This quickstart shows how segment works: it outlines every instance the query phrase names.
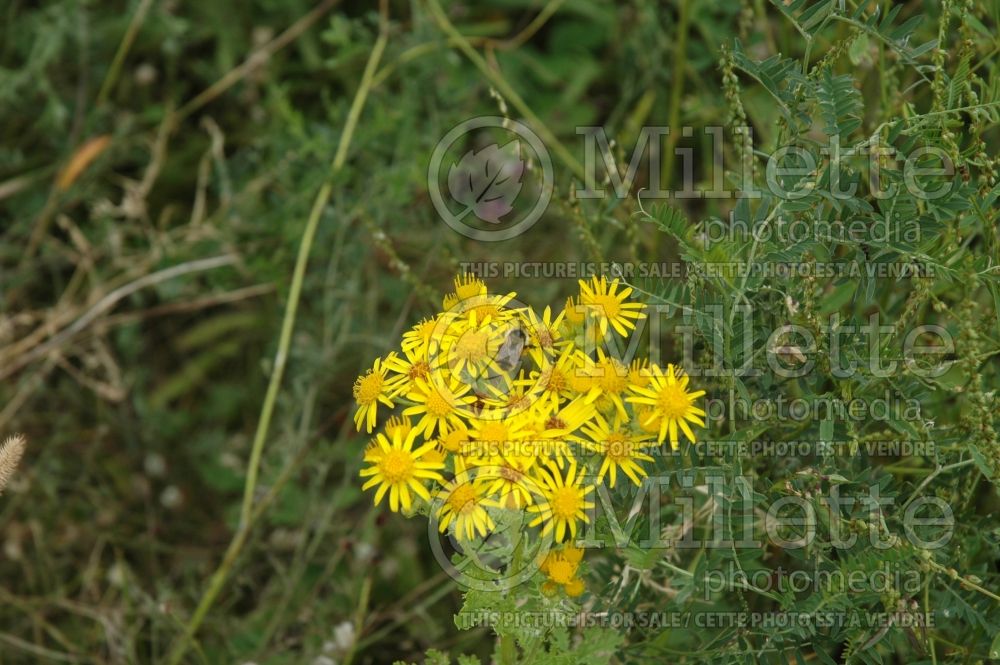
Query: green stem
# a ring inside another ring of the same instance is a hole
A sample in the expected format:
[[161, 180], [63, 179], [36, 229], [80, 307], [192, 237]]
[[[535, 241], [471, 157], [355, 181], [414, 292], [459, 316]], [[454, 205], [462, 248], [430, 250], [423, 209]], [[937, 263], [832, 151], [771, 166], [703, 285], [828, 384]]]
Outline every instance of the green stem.
[[354, 633], [355, 637], [353, 642], [343, 661], [343, 665], [350, 665], [357, 650], [358, 640], [364, 627], [364, 623], [371, 592], [372, 582], [372, 576], [369, 574], [363, 581], [354, 622]]
[[974, 464], [974, 460], [972, 458], [939, 467], [929, 474], [915, 489], [907, 501], [903, 504], [902, 509], [905, 510], [923, 490], [927, 486], [938, 476], [943, 473]]
[[[500, 665], [516, 665], [518, 658], [516, 642], [514, 635], [500, 635]], [[521, 567], [523, 538], [515, 546], [512, 554], [510, 574], [508, 578], [513, 577]]]
[[1000, 596], [963, 577], [953, 570], [945, 567], [932, 560], [928, 560], [927, 564], [937, 572], [942, 574], [949, 578], [954, 579], [962, 586], [976, 591], [999, 603], [1000, 603]]
[[180, 663], [190, 647], [195, 634], [217, 598], [248, 538], [259, 512], [254, 512], [254, 500], [263, 450], [285, 369], [309, 256], [322, 213], [330, 199], [334, 178], [342, 168], [362, 109], [372, 84], [372, 80], [387, 43], [388, 25], [383, 12], [382, 28], [371, 53], [348, 115], [328, 177], [317, 193], [301, 239], [272, 372], [261, 411], [248, 465], [239, 525], [220, 565], [212, 576], [204, 593], [182, 636], [176, 642], [167, 662], [171, 665]]
[[684, 76], [686, 68], [686, 48], [689, 19], [689, 0], [679, 0], [679, 14], [676, 41], [674, 45], [673, 64], [673, 73], [668, 121], [669, 133], [664, 157], [666, 161], [665, 166], [664, 186], [668, 188], [672, 187], [673, 168], [675, 155], [674, 150], [680, 136], [679, 129], [681, 99], [683, 95]]
[[99, 106], [105, 102], [118, 78], [126, 56], [134, 42], [152, 4], [152, 0], [141, 0], [135, 12], [118, 47], [104, 79], [98, 94], [96, 104]]

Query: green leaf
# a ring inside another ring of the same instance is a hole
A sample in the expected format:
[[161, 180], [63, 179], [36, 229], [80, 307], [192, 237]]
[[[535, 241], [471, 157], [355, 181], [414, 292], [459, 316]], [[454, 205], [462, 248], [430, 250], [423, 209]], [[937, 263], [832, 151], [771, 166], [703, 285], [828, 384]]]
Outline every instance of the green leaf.
[[825, 123], [824, 130], [828, 136], [840, 135], [845, 137], [861, 126], [862, 99], [860, 93], [854, 86], [854, 78], [849, 74], [834, 76], [829, 68], [823, 70], [817, 90], [817, 97], [820, 113]]

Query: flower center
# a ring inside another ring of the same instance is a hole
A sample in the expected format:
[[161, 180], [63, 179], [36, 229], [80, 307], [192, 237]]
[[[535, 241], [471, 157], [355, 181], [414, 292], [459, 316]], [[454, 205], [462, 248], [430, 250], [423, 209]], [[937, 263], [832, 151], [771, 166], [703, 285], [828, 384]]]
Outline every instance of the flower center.
[[567, 520], [573, 519], [581, 507], [581, 502], [576, 488], [570, 487], [563, 487], [556, 490], [553, 495], [551, 503], [554, 516]]
[[354, 387], [353, 393], [355, 398], [359, 404], [369, 404], [375, 401], [381, 392], [383, 385], [383, 378], [381, 374], [376, 372], [370, 372], [359, 380]]
[[499, 471], [501, 478], [510, 483], [519, 483], [523, 477], [524, 474], [512, 466], [502, 465]]
[[627, 378], [625, 370], [621, 365], [612, 359], [608, 358], [603, 361], [600, 365], [603, 373], [598, 382], [601, 388], [608, 392], [615, 393], [619, 393], [625, 390], [627, 386]]
[[663, 386], [659, 392], [658, 399], [659, 407], [667, 418], [672, 419], [680, 419], [685, 415], [690, 406], [690, 400], [683, 388], [680, 384], [668, 385]]
[[402, 450], [391, 450], [385, 454], [379, 462], [379, 467], [381, 474], [388, 483], [392, 484], [404, 482], [411, 478], [414, 466], [414, 461], [410, 452]]
[[496, 444], [506, 441], [509, 437], [509, 432], [506, 426], [501, 421], [493, 421], [485, 424], [480, 427], [478, 433], [478, 437], [479, 441], [489, 444]]
[[473, 361], [477, 361], [486, 357], [488, 352], [488, 345], [489, 337], [486, 331], [467, 331], [460, 336], [452, 350], [452, 354], [459, 360]]
[[412, 364], [408, 372], [409, 379], [426, 378], [429, 374], [430, 368], [427, 362], [423, 361], [418, 361]]
[[459, 452], [468, 441], [468, 434], [466, 430], [462, 429], [455, 429], [445, 435], [441, 439], [441, 444], [444, 449], [450, 452]]
[[546, 388], [551, 392], [561, 392], [567, 389], [568, 384], [565, 375], [560, 371], [553, 369], [549, 372]]
[[495, 304], [490, 303], [477, 306], [472, 309], [474, 310], [478, 321], [485, 321], [487, 318], [494, 319], [498, 318], [500, 313], [500, 308]]
[[611, 433], [605, 443], [605, 456], [615, 462], [621, 462], [630, 459], [631, 455], [631, 443], [621, 433]]
[[558, 584], [567, 584], [572, 578], [576, 568], [569, 562], [561, 559], [557, 559], [549, 564], [548, 571], [550, 579]]
[[452, 406], [450, 402], [436, 390], [432, 388], [427, 395], [426, 404], [426, 409], [429, 414], [436, 417], [443, 417], [449, 414], [452, 410]]
[[466, 512], [475, 508], [476, 493], [471, 484], [465, 483], [455, 488], [450, 494], [447, 501], [454, 512]]
[[558, 430], [566, 428], [567, 424], [563, 420], [557, 416], [552, 416], [547, 420], [545, 424], [545, 428], [548, 429]]

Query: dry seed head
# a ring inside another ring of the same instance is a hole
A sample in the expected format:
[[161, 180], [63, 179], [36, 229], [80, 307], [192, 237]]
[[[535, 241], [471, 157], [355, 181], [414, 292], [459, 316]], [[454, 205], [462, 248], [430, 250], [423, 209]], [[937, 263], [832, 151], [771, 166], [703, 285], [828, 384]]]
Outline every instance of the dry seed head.
[[26, 445], [26, 438], [22, 435], [19, 434], [8, 437], [0, 448], [0, 494], [11, 479], [22, 456]]

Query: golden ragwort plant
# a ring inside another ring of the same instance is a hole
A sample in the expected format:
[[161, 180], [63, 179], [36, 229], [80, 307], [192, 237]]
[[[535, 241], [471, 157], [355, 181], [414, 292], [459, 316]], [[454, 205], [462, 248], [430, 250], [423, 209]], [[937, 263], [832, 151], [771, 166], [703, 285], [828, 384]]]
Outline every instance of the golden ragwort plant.
[[616, 352], [636, 331], [636, 322], [646, 317], [644, 303], [629, 300], [633, 289], [600, 275], [581, 282], [579, 295], [569, 298], [557, 316], [549, 306], [541, 312], [515, 301], [515, 293], [493, 294], [479, 278], [462, 274], [454, 280], [455, 291], [444, 298], [442, 311], [404, 333], [400, 349], [378, 360], [354, 385], [357, 430], [373, 433], [380, 411], [402, 410], [388, 418], [364, 451], [363, 488], [373, 490], [376, 506], [387, 496], [392, 512], [425, 513], [462, 545], [491, 535], [503, 514], [520, 514], [530, 533], [565, 545], [539, 559], [539, 568], [547, 577], [543, 590], [550, 592], [561, 586], [570, 596], [582, 594], [584, 586], [577, 574], [583, 553], [572, 544], [594, 503], [595, 482], [614, 487], [622, 475], [637, 486], [648, 473], [644, 465], [653, 461], [650, 449], [668, 442], [676, 450], [681, 436], [695, 441], [693, 426], [704, 427], [705, 412], [697, 405], [705, 391], [692, 389], [683, 370], [670, 363], [665, 369], [643, 357], [626, 364]]

